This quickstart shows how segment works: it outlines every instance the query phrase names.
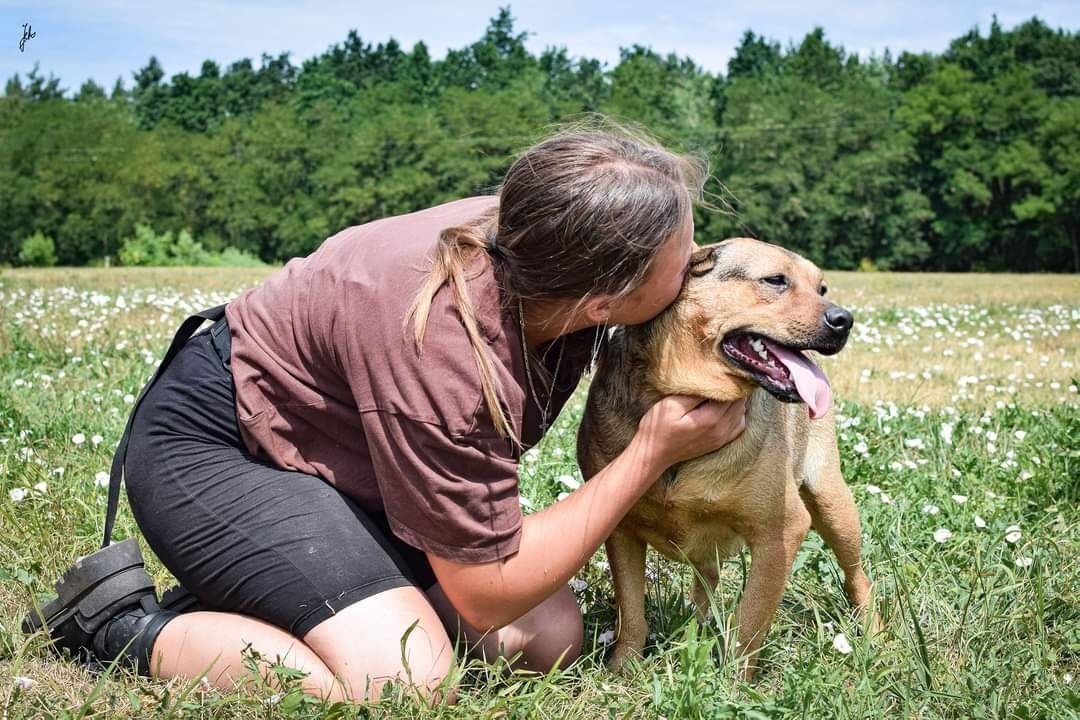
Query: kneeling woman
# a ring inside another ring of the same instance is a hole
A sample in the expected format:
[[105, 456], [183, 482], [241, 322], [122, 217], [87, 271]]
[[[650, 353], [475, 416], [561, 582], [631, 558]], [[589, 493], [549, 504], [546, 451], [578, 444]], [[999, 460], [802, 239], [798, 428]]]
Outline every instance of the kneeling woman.
[[[692, 205], [699, 198], [705, 173], [699, 162], [622, 131], [567, 131], [548, 137], [518, 156], [494, 195], [473, 197], [348, 228], [238, 296], [210, 329], [192, 336], [161, 372], [133, 413], [125, 480], [132, 510], [149, 546], [191, 595], [185, 613], [168, 601], [159, 606], [151, 585], [133, 594], [105, 572], [87, 575], [45, 621], [56, 642], [105, 662], [118, 657], [142, 672], [163, 678], [207, 676], [227, 690], [243, 675], [242, 652], [246, 645], [307, 673], [305, 690], [334, 700], [374, 698], [388, 679], [407, 679], [433, 692], [452, 667], [455, 635], [479, 656], [520, 655], [519, 663], [541, 671], [574, 660], [582, 646], [581, 614], [566, 583], [585, 564], [626, 512], [668, 466], [723, 446], [742, 431], [743, 407], [672, 395], [651, 407], [625, 451], [582, 487], [540, 512], [522, 517], [516, 471], [521, 452], [538, 441], [574, 389], [609, 325], [649, 321], [676, 298], [693, 245]], [[89, 638], [65, 633], [58, 619], [70, 615], [89, 589], [116, 609]], [[117, 544], [95, 554], [102, 568], [113, 561], [141, 567], [141, 558], [123, 560]]]

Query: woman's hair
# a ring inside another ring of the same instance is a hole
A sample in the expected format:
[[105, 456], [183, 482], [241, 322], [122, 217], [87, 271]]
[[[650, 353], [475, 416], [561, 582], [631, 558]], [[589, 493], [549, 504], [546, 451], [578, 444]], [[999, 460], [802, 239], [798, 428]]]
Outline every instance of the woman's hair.
[[[442, 230], [429, 274], [406, 315], [405, 330], [412, 320], [417, 350], [421, 349], [432, 299], [444, 283], [449, 284], [453, 302], [465, 325], [479, 373], [484, 400], [499, 435], [520, 444], [500, 402], [501, 394], [466, 286], [466, 269], [479, 253], [500, 264], [503, 298], [510, 308], [520, 300], [575, 299], [579, 305], [596, 295], [624, 296], [642, 284], [659, 249], [681, 226], [694, 205], [702, 203], [702, 190], [709, 171], [706, 157], [672, 153], [640, 128], [633, 129], [598, 115], [591, 120], [565, 125], [519, 154], [496, 189], [498, 207], [466, 223]], [[489, 242], [497, 251], [488, 254]]]

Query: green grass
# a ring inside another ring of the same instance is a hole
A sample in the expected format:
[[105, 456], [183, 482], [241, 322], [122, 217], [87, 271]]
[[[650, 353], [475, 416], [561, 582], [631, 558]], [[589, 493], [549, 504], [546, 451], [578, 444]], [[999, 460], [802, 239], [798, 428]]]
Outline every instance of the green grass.
[[[863, 314], [876, 332], [862, 336], [827, 366], [836, 374], [842, 463], [862, 516], [865, 562], [876, 588], [885, 631], [870, 641], [849, 613], [835, 561], [813, 532], [804, 544], [764, 649], [755, 684], [738, 683], [721, 631], [738, 601], [748, 558], [733, 557], [725, 564], [710, 626], [700, 628], [689, 619], [690, 570], [649, 555], [648, 614], [653, 632], [645, 659], [627, 676], [608, 674], [603, 665], [606, 635], [614, 628], [613, 592], [602, 551], [580, 572], [577, 594], [586, 619], [586, 655], [570, 669], [547, 676], [516, 674], [473, 663], [464, 668], [458, 706], [431, 710], [405, 688], [392, 687], [382, 702], [368, 708], [328, 707], [299, 694], [293, 674], [281, 667], [231, 694], [205, 690], [198, 682], [158, 682], [116, 672], [101, 678], [51, 656], [41, 637], [24, 637], [17, 627], [30, 599], [49, 592], [57, 573], [98, 544], [106, 492], [94, 479], [106, 472], [130, 407], [124, 395], [136, 396], [186, 312], [222, 302], [266, 273], [213, 270], [8, 272], [0, 275], [0, 650], [0, 717], [216, 717], [263, 718], [325, 717], [794, 718], [1063, 718], [1080, 716], [1080, 419], [1077, 407], [1080, 290], [1075, 279], [1050, 276], [1040, 292], [1027, 284], [1009, 295], [1010, 278], [834, 274], [832, 291]], [[951, 375], [933, 393], [911, 400], [911, 382], [888, 375], [888, 369], [917, 371], [930, 334], [916, 341], [899, 330], [917, 307], [940, 307], [945, 329], [980, 338], [990, 371], [962, 353], [945, 359], [961, 375], [987, 375], [961, 395]], [[569, 402], [552, 433], [523, 460], [521, 492], [537, 511], [568, 490], [559, 477], [578, 477], [573, 451], [582, 397]], [[138, 534], [123, 504], [115, 538]], [[171, 578], [144, 546], [152, 572], [162, 587]], [[833, 644], [841, 632], [852, 650], [842, 654]], [[934, 539], [940, 528], [952, 533], [944, 543]], [[25, 690], [13, 678], [33, 680]], [[994, 321], [982, 323], [981, 307]]]

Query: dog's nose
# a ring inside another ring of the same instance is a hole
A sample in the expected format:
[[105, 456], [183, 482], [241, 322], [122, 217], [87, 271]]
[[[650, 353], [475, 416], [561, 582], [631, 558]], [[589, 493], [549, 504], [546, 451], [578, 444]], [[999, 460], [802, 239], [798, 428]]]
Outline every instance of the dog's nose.
[[853, 316], [849, 311], [841, 307], [834, 306], [827, 309], [824, 315], [825, 321], [829, 328], [835, 332], [840, 333], [847, 333], [853, 325]]

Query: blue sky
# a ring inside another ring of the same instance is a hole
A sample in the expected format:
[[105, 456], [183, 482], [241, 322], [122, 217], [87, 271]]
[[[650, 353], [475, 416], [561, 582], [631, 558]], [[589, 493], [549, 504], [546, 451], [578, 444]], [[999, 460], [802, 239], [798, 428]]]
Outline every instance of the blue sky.
[[[109, 89], [119, 75], [130, 88], [132, 73], [157, 54], [168, 77], [183, 70], [197, 75], [203, 59], [213, 59], [222, 67], [248, 56], [258, 65], [261, 54], [289, 51], [294, 65], [343, 41], [349, 29], [356, 29], [365, 42], [377, 43], [394, 37], [407, 49], [422, 39], [436, 59], [479, 38], [501, 2], [472, 0], [378, 3], [296, 0], [216, 2], [206, 0], [160, 3], [125, 0], [49, 0], [31, 3], [0, 0], [0, 80], [28, 72], [37, 60], [46, 78], [51, 71], [72, 94], [88, 76]], [[636, 43], [689, 57], [711, 72], [723, 72], [741, 34], [748, 28], [786, 44], [821, 24], [831, 41], [862, 55], [885, 50], [942, 51], [950, 40], [977, 25], [985, 32], [994, 13], [1007, 29], [1035, 14], [1054, 28], [1080, 30], [1080, 0], [1031, 1], [921, 0], [878, 2], [839, 0], [818, 6], [801, 0], [659, 1], [626, 0], [583, 3], [578, 0], [549, 0], [542, 3], [511, 3], [517, 31], [530, 31], [527, 47], [536, 54], [549, 45], [565, 45], [570, 55], [594, 57], [615, 65], [619, 47]], [[18, 47], [23, 23], [29, 23], [36, 34], [21, 53]]]

